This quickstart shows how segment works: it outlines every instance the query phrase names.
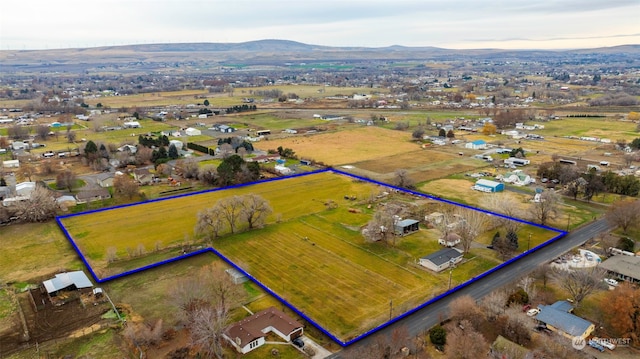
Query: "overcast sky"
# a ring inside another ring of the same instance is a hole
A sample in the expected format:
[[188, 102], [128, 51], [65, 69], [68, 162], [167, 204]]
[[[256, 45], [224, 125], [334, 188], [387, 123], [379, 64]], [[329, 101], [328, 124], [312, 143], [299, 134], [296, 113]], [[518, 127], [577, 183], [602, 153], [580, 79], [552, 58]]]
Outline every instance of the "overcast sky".
[[19, 0], [0, 0], [0, 50], [44, 49], [154, 43], [199, 42], [239, 42], [264, 39], [284, 39], [319, 45], [380, 47], [393, 45], [416, 46], [433, 46], [454, 49], [486, 48], [545, 49], [585, 48], [640, 43], [640, 0], [384, 0], [296, 0]]

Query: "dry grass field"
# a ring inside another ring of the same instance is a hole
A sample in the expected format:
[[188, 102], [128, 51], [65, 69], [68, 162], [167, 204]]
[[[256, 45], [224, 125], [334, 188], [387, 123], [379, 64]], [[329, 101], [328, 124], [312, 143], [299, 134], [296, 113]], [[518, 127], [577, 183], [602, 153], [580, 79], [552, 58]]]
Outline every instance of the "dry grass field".
[[372, 160], [382, 157], [414, 151], [419, 146], [410, 141], [411, 135], [406, 132], [390, 130], [373, 126], [350, 128], [337, 132], [323, 133], [306, 136], [300, 136], [257, 142], [254, 146], [262, 150], [274, 149], [280, 146], [293, 149], [300, 158], [313, 159], [331, 165], [340, 165]]

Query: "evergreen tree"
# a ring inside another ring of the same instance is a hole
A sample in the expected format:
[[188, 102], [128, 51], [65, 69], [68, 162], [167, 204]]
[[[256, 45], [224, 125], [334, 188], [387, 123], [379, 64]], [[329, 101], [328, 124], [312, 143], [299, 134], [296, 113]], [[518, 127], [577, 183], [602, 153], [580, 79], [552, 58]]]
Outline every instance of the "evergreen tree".
[[168, 157], [172, 159], [177, 159], [179, 156], [178, 150], [174, 144], [172, 144], [169, 146]]

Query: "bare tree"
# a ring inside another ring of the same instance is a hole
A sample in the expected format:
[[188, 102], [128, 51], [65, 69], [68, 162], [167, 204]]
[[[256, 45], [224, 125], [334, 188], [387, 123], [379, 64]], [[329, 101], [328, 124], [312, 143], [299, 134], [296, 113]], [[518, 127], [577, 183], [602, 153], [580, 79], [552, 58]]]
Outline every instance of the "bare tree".
[[195, 233], [198, 234], [205, 235], [205, 237], [215, 240], [215, 239], [219, 238], [220, 233], [224, 228], [225, 224], [221, 207], [217, 205], [200, 211], [197, 216], [197, 220], [195, 228]]
[[483, 298], [480, 306], [484, 309], [489, 320], [493, 321], [494, 320], [505, 312], [507, 300], [507, 293], [502, 289], [497, 289], [492, 292], [488, 295]]
[[270, 203], [261, 196], [254, 194], [249, 194], [241, 197], [241, 209], [240, 207], [241, 216], [247, 221], [249, 229], [253, 229], [254, 227], [263, 225], [266, 218], [273, 211], [269, 204]]
[[640, 219], [640, 202], [636, 200], [620, 200], [611, 205], [606, 215], [606, 218], [608, 222], [622, 229], [626, 234], [628, 229], [637, 226]]
[[38, 136], [41, 140], [46, 140], [50, 131], [49, 127], [46, 125], [38, 125], [36, 128], [36, 132]]
[[73, 130], [72, 132], [72, 126], [67, 126], [66, 137], [68, 142], [70, 143], [74, 143], [76, 138], [76, 134]]
[[200, 181], [204, 182], [204, 183], [209, 185], [213, 185], [217, 182], [218, 178], [218, 173], [216, 167], [211, 165], [207, 165], [200, 169], [200, 172], [198, 177]]
[[25, 163], [21, 163], [21, 164], [18, 170], [17, 169], [17, 174], [23, 178], [23, 179], [27, 179], [28, 181], [32, 181], [32, 177], [36, 174], [36, 170], [34, 166], [30, 164]]
[[512, 197], [506, 196], [489, 195], [482, 198], [482, 206], [494, 212], [503, 214], [510, 218], [501, 217], [502, 216], [492, 216], [491, 219], [494, 226], [504, 227], [507, 232], [512, 232], [517, 233], [518, 229], [522, 226], [521, 222], [510, 219], [511, 218], [521, 218], [523, 217], [523, 215], [520, 203]]
[[485, 313], [472, 297], [468, 295], [464, 295], [455, 299], [451, 302], [449, 307], [451, 319], [455, 322], [467, 321], [476, 328], [479, 328], [486, 319]]
[[554, 278], [557, 284], [563, 289], [568, 292], [573, 301], [577, 307], [583, 299], [600, 288], [603, 284], [603, 280], [605, 277], [605, 271], [598, 267], [589, 268], [572, 270], [556, 269], [554, 272]]
[[235, 233], [241, 213], [242, 203], [242, 198], [238, 196], [234, 196], [232, 197], [228, 197], [221, 200], [216, 204], [220, 206], [220, 212], [225, 220], [226, 220], [230, 230], [231, 234]]
[[447, 358], [464, 359], [474, 359], [478, 358], [480, 353], [488, 353], [489, 345], [483, 335], [477, 331], [469, 321], [463, 320], [458, 325], [453, 327], [447, 334], [447, 342], [445, 346], [445, 351]]
[[74, 172], [70, 170], [65, 170], [57, 175], [56, 180], [56, 188], [61, 189], [66, 188], [70, 193], [76, 185], [77, 178]]
[[179, 318], [189, 327], [192, 345], [206, 355], [222, 358], [223, 354], [223, 339], [222, 335], [225, 328], [229, 324], [231, 310], [238, 306], [244, 298], [243, 287], [235, 285], [229, 276], [225, 274], [221, 267], [211, 266], [202, 269], [198, 275], [180, 282], [172, 292], [173, 303], [178, 309]]
[[415, 181], [409, 177], [409, 172], [405, 169], [399, 169], [395, 171], [394, 183], [397, 187], [410, 189], [414, 189], [415, 187]]
[[456, 227], [456, 231], [460, 238], [464, 253], [468, 253], [474, 240], [485, 230], [488, 216], [486, 214], [480, 211], [467, 209], [461, 209], [458, 213], [459, 222]]
[[560, 199], [558, 195], [555, 191], [546, 191], [541, 194], [540, 199], [538, 202], [532, 204], [530, 208], [530, 212], [533, 219], [543, 225], [547, 225], [548, 221], [556, 218], [558, 214], [559, 210]]
[[132, 199], [138, 192], [138, 185], [132, 177], [126, 174], [125, 174], [115, 176], [113, 183], [114, 190], [116, 194]]
[[377, 209], [372, 218], [367, 224], [362, 232], [364, 237], [369, 241], [375, 242], [376, 241], [385, 241], [386, 243], [394, 245], [394, 240], [395, 236], [394, 231], [395, 219], [397, 214], [395, 206], [387, 204], [387, 206]]
[[191, 158], [191, 159], [177, 161], [176, 167], [180, 168], [184, 177], [188, 179], [197, 179], [199, 174], [199, 166], [196, 160]]
[[151, 161], [153, 157], [153, 150], [150, 148], [143, 146], [139, 146], [135, 154], [135, 162], [140, 165], [147, 164], [151, 163]]
[[26, 222], [43, 222], [55, 217], [58, 207], [56, 202], [51, 192], [47, 189], [37, 185], [32, 192], [29, 199], [25, 201], [20, 201], [15, 204], [15, 212], [17, 217]]

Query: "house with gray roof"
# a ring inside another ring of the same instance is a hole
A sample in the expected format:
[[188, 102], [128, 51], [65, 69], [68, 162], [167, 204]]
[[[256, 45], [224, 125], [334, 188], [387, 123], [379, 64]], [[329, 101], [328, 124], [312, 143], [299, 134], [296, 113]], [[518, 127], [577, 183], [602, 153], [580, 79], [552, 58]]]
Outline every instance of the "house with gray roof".
[[536, 315], [535, 319], [544, 324], [549, 329], [569, 339], [573, 340], [576, 338], [586, 339], [595, 329], [595, 325], [588, 321], [571, 313], [573, 311], [573, 307], [568, 301], [558, 301], [550, 305], [539, 305], [540, 312]]
[[633, 282], [640, 282], [640, 257], [636, 256], [620, 255], [616, 255], [599, 264], [600, 267], [605, 269], [613, 276], [618, 279]]
[[419, 263], [421, 265], [436, 272], [439, 272], [448, 268], [462, 261], [463, 256], [462, 252], [455, 248], [446, 248], [420, 258]]

